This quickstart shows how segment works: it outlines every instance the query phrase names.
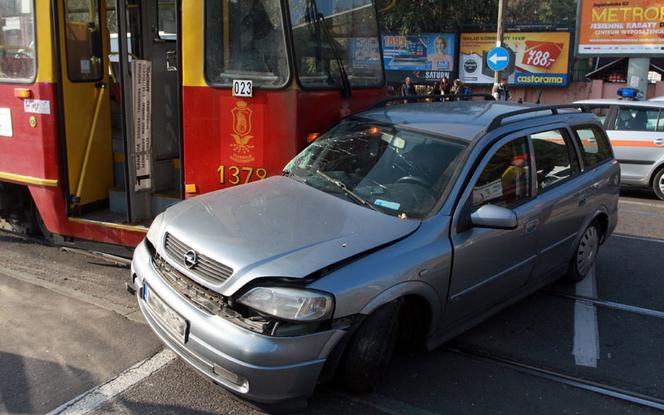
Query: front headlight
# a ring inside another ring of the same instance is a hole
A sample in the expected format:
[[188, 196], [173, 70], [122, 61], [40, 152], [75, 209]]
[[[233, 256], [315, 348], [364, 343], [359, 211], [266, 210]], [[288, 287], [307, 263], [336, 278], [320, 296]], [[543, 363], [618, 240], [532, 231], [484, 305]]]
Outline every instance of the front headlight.
[[155, 247], [158, 245], [159, 238], [163, 225], [163, 219], [164, 215], [163, 213], [156, 216], [148, 230], [146, 237]]
[[302, 289], [279, 287], [258, 287], [252, 289], [239, 298], [238, 302], [257, 311], [274, 316], [280, 319], [303, 322], [311, 322], [321, 320], [330, 317], [333, 311], [334, 303], [332, 295], [320, 292]]

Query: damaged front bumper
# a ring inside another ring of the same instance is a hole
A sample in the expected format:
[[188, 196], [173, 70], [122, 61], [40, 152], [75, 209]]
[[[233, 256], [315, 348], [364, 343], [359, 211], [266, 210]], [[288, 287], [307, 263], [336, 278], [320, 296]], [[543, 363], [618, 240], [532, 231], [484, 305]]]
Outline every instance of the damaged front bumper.
[[[161, 277], [153, 265], [152, 259], [144, 241], [136, 249], [132, 263], [131, 285], [135, 287], [139, 306], [148, 323], [163, 342], [184, 360], [207, 378], [246, 399], [262, 404], [276, 404], [305, 399], [311, 395], [328, 356], [332, 350], [346, 334], [345, 330], [333, 329], [295, 337], [274, 337], [253, 332], [217, 315], [206, 312], [181, 295]], [[147, 282], [151, 295], [157, 295], [170, 309], [186, 320], [188, 329], [185, 337], [179, 338], [173, 334], [143, 298], [143, 288]]]

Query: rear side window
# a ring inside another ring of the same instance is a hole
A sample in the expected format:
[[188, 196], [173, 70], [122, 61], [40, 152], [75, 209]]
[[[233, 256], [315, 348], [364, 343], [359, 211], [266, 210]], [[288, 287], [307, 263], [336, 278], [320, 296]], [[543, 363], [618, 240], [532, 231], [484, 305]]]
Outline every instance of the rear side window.
[[590, 168], [612, 158], [613, 157], [611, 148], [607, 138], [600, 128], [593, 126], [586, 126], [582, 127], [573, 127], [580, 141], [582, 150], [582, 158], [584, 162], [585, 168]]
[[531, 135], [535, 156], [535, 163], [537, 171], [537, 181], [539, 190], [543, 190], [565, 180], [579, 173], [580, 169], [577, 157], [572, 143], [558, 130], [551, 130], [544, 132], [538, 133]]
[[523, 137], [514, 140], [504, 145], [493, 155], [473, 188], [473, 211], [486, 204], [492, 204], [504, 207], [513, 207], [531, 197], [531, 189], [529, 151], [527, 138]]
[[2, 0], [0, 4], [0, 24], [3, 28], [0, 32], [0, 82], [32, 82], [35, 76], [36, 68], [36, 59], [33, 0]]
[[659, 114], [659, 110], [652, 109], [620, 108], [617, 115], [614, 126], [614, 130], [633, 131], [664, 131], [664, 119], [658, 124]]

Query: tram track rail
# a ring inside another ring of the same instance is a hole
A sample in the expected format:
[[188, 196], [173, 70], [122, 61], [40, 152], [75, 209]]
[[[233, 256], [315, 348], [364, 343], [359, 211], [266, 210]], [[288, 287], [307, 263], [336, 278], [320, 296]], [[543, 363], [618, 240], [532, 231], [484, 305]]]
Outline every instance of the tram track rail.
[[28, 235], [22, 233], [9, 231], [4, 229], [0, 229], [0, 236], [12, 237], [22, 241], [50, 247], [56, 247], [62, 251], [85, 256], [95, 259], [104, 261], [114, 266], [128, 269], [131, 265], [131, 260], [127, 258], [122, 257], [94, 250], [90, 250], [76, 247], [64, 246], [50, 242], [47, 238], [43, 237]]
[[605, 300], [579, 295], [560, 292], [555, 290], [546, 289], [539, 291], [541, 294], [583, 302], [588, 304], [610, 309], [628, 312], [654, 318], [664, 319], [664, 311], [656, 310]]
[[606, 396], [653, 409], [664, 411], [664, 399], [617, 387], [603, 383], [589, 380], [533, 365], [508, 358], [499, 356], [486, 352], [458, 345], [445, 347], [444, 350], [453, 353], [482, 362], [496, 364], [503, 367], [510, 368], [519, 372], [568, 386]]

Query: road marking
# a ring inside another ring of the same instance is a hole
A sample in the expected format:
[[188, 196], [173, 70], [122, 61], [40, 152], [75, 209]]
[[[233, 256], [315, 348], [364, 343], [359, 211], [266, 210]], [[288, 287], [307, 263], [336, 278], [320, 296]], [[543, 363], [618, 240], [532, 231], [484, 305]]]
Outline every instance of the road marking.
[[382, 412], [392, 415], [436, 415], [440, 412], [434, 412], [420, 408], [399, 400], [395, 400], [381, 394], [374, 393], [360, 397], [358, 397], [342, 392], [329, 390], [330, 392], [340, 397], [353, 402], [369, 406]]
[[614, 233], [610, 236], [615, 237], [629, 239], [644, 241], [649, 242], [660, 243], [664, 243], [664, 239], [653, 238], [647, 237], [643, 237], [630, 235], [615, 233]]
[[142, 361], [123, 372], [114, 378], [82, 394], [48, 413], [47, 415], [83, 415], [97, 408], [104, 403], [135, 385], [176, 359], [176, 355], [168, 349], [164, 349], [152, 357]]
[[[595, 305], [586, 301], [580, 301], [575, 301], [574, 316], [574, 330], [573, 347], [572, 352], [575, 358], [576, 365], [596, 368], [599, 357], [598, 325]], [[596, 283], [595, 276], [596, 268], [594, 265], [590, 274], [576, 285], [576, 294], [580, 296], [596, 299]]]
[[651, 203], [645, 202], [635, 201], [620, 199], [618, 204], [628, 204], [641, 206], [645, 206], [659, 208], [664, 208], [664, 203], [656, 203], [658, 202]]

